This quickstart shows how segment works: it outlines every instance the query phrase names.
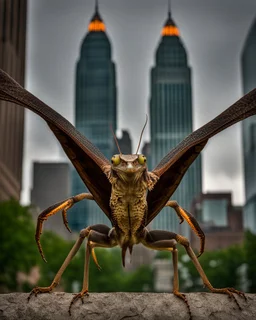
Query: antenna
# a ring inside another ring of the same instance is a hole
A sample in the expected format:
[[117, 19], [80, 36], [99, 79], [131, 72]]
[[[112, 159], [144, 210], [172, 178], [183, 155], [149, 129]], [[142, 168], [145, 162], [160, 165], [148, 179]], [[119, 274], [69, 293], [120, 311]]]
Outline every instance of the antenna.
[[170, 20], [171, 17], [171, 0], [168, 0], [168, 16]]
[[114, 132], [113, 129], [112, 125], [110, 123], [110, 129], [114, 138], [116, 145], [118, 149], [120, 155], [122, 155], [122, 153], [118, 143], [118, 141]]
[[148, 120], [148, 116], [146, 113], [146, 121], [142, 130], [140, 137], [139, 143], [137, 149], [136, 154], [138, 154], [139, 149], [141, 142], [144, 130], [147, 124]]

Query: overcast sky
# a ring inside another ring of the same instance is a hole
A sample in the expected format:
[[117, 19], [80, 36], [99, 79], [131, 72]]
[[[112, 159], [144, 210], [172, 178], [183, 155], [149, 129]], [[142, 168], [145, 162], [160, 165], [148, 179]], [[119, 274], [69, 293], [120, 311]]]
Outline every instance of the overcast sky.
[[[256, 12], [256, 0], [172, 0], [171, 8], [173, 18], [180, 30], [182, 40], [187, 51], [189, 64], [192, 69], [192, 80], [194, 129], [199, 127], [221, 112], [242, 96], [240, 61], [242, 48], [247, 34]], [[28, 8], [26, 80], [26, 88], [60, 113], [73, 123], [74, 117], [74, 91], [75, 65], [78, 60], [81, 42], [87, 32], [87, 26], [94, 12], [94, 0], [30, 0]], [[150, 69], [154, 64], [155, 51], [160, 40], [162, 27], [167, 17], [167, 0], [99, 0], [99, 6], [101, 15], [105, 23], [112, 46], [112, 57], [116, 64], [118, 95], [118, 129], [129, 129], [135, 149], [149, 106], [149, 81]], [[232, 191], [234, 204], [243, 204], [244, 197], [242, 162], [241, 131], [239, 124], [226, 130], [210, 140], [203, 153], [203, 191]], [[22, 203], [29, 203], [32, 178], [32, 161], [56, 161], [64, 158], [57, 141], [44, 122], [30, 111], [26, 111], [26, 121]], [[148, 126], [143, 140], [149, 140], [149, 128]]]

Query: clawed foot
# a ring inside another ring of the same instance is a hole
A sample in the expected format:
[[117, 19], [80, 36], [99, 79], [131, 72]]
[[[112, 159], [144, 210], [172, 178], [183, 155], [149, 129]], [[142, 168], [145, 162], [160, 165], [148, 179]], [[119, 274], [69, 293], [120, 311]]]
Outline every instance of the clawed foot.
[[72, 233], [71, 229], [69, 227], [67, 217], [67, 210], [71, 208], [73, 206], [74, 202], [72, 200], [72, 202], [66, 205], [62, 211], [62, 214], [63, 222], [67, 230], [71, 233]]
[[176, 296], [184, 301], [188, 309], [189, 314], [190, 318], [190, 320], [192, 320], [192, 315], [189, 304], [187, 300], [186, 295], [179, 292], [173, 292]]
[[240, 310], [242, 310], [242, 309], [236, 298], [234, 294], [235, 293], [241, 297], [243, 297], [246, 302], [247, 300], [247, 299], [245, 295], [242, 291], [237, 290], [234, 288], [229, 287], [227, 288], [215, 289], [215, 288], [212, 290], [211, 291], [215, 293], [221, 293], [228, 294], [230, 298], [234, 300]]
[[71, 308], [74, 303], [75, 303], [80, 297], [82, 301], [82, 305], [84, 302], [83, 297], [86, 296], [88, 297], [89, 295], [88, 290], [82, 290], [82, 291], [74, 296], [70, 304], [69, 309], [69, 314], [71, 317]]
[[33, 294], [34, 295], [35, 295], [36, 298], [38, 294], [43, 293], [49, 293], [53, 290], [52, 289], [51, 287], [35, 287], [30, 293], [27, 299], [29, 301]]

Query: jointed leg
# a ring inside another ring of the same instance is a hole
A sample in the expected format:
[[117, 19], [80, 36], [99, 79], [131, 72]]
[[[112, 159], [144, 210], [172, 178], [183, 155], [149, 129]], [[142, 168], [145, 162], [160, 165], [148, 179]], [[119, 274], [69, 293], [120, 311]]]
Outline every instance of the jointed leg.
[[188, 239], [180, 235], [175, 234], [175, 238], [177, 242], [184, 246], [188, 254], [196, 268], [204, 284], [211, 292], [215, 293], [219, 293], [228, 294], [235, 301], [239, 308], [240, 310], [241, 308], [233, 293], [235, 293], [241, 296], [245, 299], [246, 299], [244, 293], [233, 288], [214, 288], [211, 284], [204, 271], [199, 261], [189, 243]]
[[94, 250], [94, 248], [99, 247], [111, 248], [117, 245], [117, 243], [114, 237], [113, 233], [110, 233], [110, 228], [104, 225], [95, 225], [90, 231], [88, 237], [86, 249], [85, 262], [84, 272], [83, 287], [80, 293], [76, 294], [73, 298], [70, 304], [69, 309], [69, 313], [71, 316], [71, 308], [74, 303], [80, 298], [82, 299], [82, 304], [83, 302], [83, 297], [84, 295], [88, 296], [89, 280], [89, 267], [90, 255], [92, 254], [93, 259], [98, 268], [101, 269], [101, 268], [98, 263]]
[[81, 231], [78, 239], [69, 253], [59, 270], [55, 276], [50, 286], [46, 287], [35, 287], [31, 292], [28, 298], [28, 301], [30, 298], [34, 293], [36, 297], [38, 293], [40, 293], [51, 292], [59, 283], [62, 275], [65, 270], [74, 256], [76, 254], [85, 238], [86, 237], [88, 236], [90, 231], [90, 227], [86, 228]]
[[185, 295], [179, 292], [178, 269], [178, 252], [175, 246], [176, 243], [183, 245], [196, 268], [205, 285], [211, 292], [218, 293], [228, 294], [236, 303], [241, 310], [241, 308], [236, 299], [234, 293], [238, 294], [246, 299], [244, 293], [237, 290], [233, 288], [214, 288], [211, 284], [203, 270], [200, 264], [198, 259], [190, 246], [188, 239], [180, 235], [170, 232], [166, 231], [154, 230], [149, 232], [145, 230], [144, 237], [141, 242], [146, 246], [152, 249], [159, 250], [164, 250], [171, 251], [173, 256], [173, 266], [174, 270], [173, 287], [173, 292], [177, 297], [181, 298], [185, 302], [187, 306], [191, 317], [191, 313], [189, 305]]
[[38, 248], [42, 258], [46, 262], [40, 241], [40, 237], [42, 233], [43, 222], [49, 218], [47, 217], [49, 217], [55, 214], [59, 211], [62, 210], [63, 223], [65, 225], [69, 232], [71, 232], [70, 227], [69, 229], [67, 218], [67, 210], [71, 208], [72, 207], [74, 203], [78, 202], [84, 199], [93, 200], [93, 196], [89, 193], [82, 193], [80, 194], [72, 197], [55, 204], [50, 207], [46, 209], [38, 216], [37, 223], [36, 233], [35, 237]]
[[189, 241], [185, 238], [181, 236], [177, 235], [178, 241], [178, 242], [184, 246], [188, 254], [196, 268], [199, 274], [202, 279], [204, 284], [211, 292], [216, 293], [222, 293], [227, 294], [232, 298], [233, 298], [240, 310], [241, 308], [233, 293], [235, 293], [241, 296], [246, 300], [246, 297], [244, 293], [240, 291], [233, 288], [227, 287], [229, 288], [214, 288], [211, 284], [206, 275], [193, 250], [189, 244]]
[[200, 239], [200, 249], [199, 253], [197, 257], [198, 257], [204, 252], [205, 242], [205, 237], [204, 233], [201, 229], [197, 221], [194, 216], [180, 206], [179, 205], [177, 202], [178, 201], [168, 201], [165, 206], [168, 206], [173, 208], [176, 212], [180, 220], [180, 224], [181, 223], [184, 221], [184, 218], [195, 233]]
[[84, 303], [83, 300], [83, 296], [89, 296], [88, 292], [89, 282], [89, 270], [90, 252], [89, 243], [87, 243], [86, 250], [85, 260], [84, 273], [84, 278], [82, 291], [74, 296], [69, 306], [69, 313], [71, 316], [71, 308], [75, 301], [76, 301], [80, 298], [82, 299], [82, 303]]
[[168, 251], [172, 252], [173, 262], [173, 273], [174, 271], [173, 280], [173, 294], [184, 301], [188, 309], [189, 315], [192, 320], [192, 316], [189, 304], [185, 295], [179, 292], [179, 288], [178, 265], [178, 251], [176, 248], [177, 240], [176, 242], [175, 236], [176, 234], [171, 232], [159, 230], [147, 231], [145, 230], [144, 239], [142, 240], [142, 244], [149, 248], [156, 250], [163, 251]]
[[85, 238], [87, 237], [88, 239], [85, 261], [84, 278], [82, 291], [72, 299], [69, 309], [69, 314], [71, 311], [71, 305], [80, 297], [81, 299], [84, 294], [88, 295], [88, 284], [89, 266], [89, 262], [90, 254], [92, 253], [93, 258], [97, 266], [99, 267], [94, 251], [93, 251], [95, 247], [112, 247], [116, 245], [115, 237], [112, 232], [109, 237], [110, 228], [107, 226], [98, 224], [88, 227], [80, 232], [79, 238], [69, 253], [67, 257], [54, 278], [50, 286], [46, 287], [35, 287], [31, 292], [28, 298], [29, 301], [31, 297], [34, 293], [36, 297], [38, 293], [43, 293], [50, 292], [57, 286], [60, 281], [62, 275], [72, 259], [76, 254]]
[[173, 268], [174, 272], [173, 279], [173, 294], [174, 294], [185, 302], [187, 306], [189, 312], [190, 318], [190, 319], [192, 318], [192, 314], [190, 308], [190, 307], [185, 294], [179, 292], [179, 284], [178, 267], [178, 250], [175, 248], [172, 253], [173, 261]]

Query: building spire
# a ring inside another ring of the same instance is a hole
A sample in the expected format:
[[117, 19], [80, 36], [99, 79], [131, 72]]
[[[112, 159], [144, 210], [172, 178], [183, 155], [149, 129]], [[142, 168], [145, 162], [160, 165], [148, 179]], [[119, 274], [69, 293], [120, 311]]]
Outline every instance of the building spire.
[[172, 18], [171, 13], [171, 0], [168, 0], [168, 17], [162, 29], [162, 36], [179, 36], [179, 30], [174, 21]]
[[100, 15], [99, 10], [98, 0], [95, 0], [95, 12], [92, 18], [90, 24], [89, 22], [88, 30], [91, 32], [105, 32], [106, 28], [106, 27]]
[[171, 0], [168, 0], [168, 19], [171, 19]]

